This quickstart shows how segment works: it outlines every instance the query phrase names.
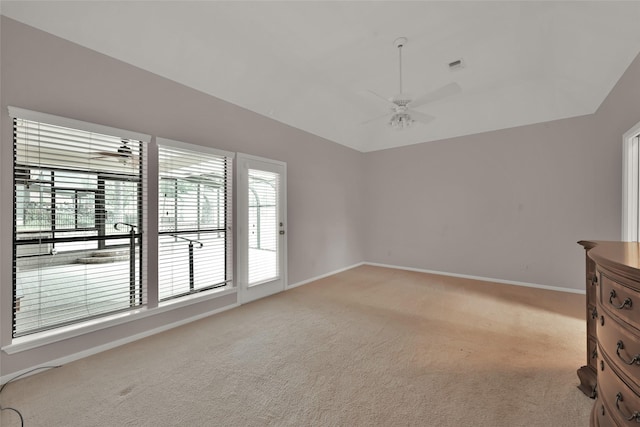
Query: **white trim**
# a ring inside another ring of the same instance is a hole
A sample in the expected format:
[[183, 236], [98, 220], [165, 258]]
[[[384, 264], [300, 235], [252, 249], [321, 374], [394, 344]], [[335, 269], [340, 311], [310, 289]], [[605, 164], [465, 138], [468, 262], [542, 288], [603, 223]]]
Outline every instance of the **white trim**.
[[234, 197], [235, 217], [234, 219], [236, 232], [234, 245], [236, 249], [235, 257], [236, 277], [238, 289], [238, 300], [242, 305], [245, 301], [245, 298], [248, 279], [248, 250], [247, 235], [248, 201], [246, 197], [240, 197], [248, 193], [248, 182], [243, 153], [237, 153], [235, 165], [235, 192]]
[[340, 273], [351, 269], [359, 267], [366, 264], [365, 262], [360, 262], [346, 267], [329, 272], [328, 273], [313, 277], [287, 286], [286, 290], [294, 288], [300, 286], [305, 285], [318, 280]]
[[[22, 375], [35, 369], [48, 367], [59, 366], [111, 349], [172, 329], [231, 309], [240, 306], [236, 303], [197, 315], [155, 328], [147, 331], [117, 340], [98, 346], [54, 360], [44, 363], [1, 377], [0, 378], [0, 385], [20, 375]], [[26, 374], [22, 378], [31, 374]]]
[[288, 184], [287, 167], [287, 163], [274, 160], [270, 160], [272, 164], [279, 164], [283, 167], [282, 173], [281, 190], [281, 217], [284, 225], [282, 229], [285, 233], [282, 243], [282, 272], [283, 288], [285, 291], [288, 287], [288, 220], [287, 216], [288, 206], [287, 196], [288, 192], [287, 186]]
[[233, 159], [235, 157], [235, 153], [214, 148], [206, 146], [198, 145], [174, 140], [158, 137], [155, 138], [157, 145], [171, 146], [172, 147], [194, 152], [204, 152], [216, 155], [229, 157]]
[[137, 321], [149, 317], [157, 315], [179, 308], [236, 293], [236, 289], [232, 288], [210, 293], [195, 295], [190, 298], [185, 297], [173, 302], [167, 302], [155, 308], [142, 308], [124, 313], [114, 315], [107, 318], [100, 318], [63, 328], [58, 328], [53, 330], [14, 339], [12, 343], [0, 349], [8, 354], [13, 354], [37, 348], [46, 345], [51, 344], [130, 322]]
[[586, 294], [585, 290], [560, 287], [551, 286], [525, 282], [506, 280], [470, 275], [453, 273], [440, 271], [392, 265], [368, 262], [364, 262], [363, 264], [373, 266], [403, 270], [447, 276], [469, 279], [517, 286], [535, 288], [556, 291], [579, 294]]
[[239, 157], [237, 158], [242, 158], [246, 160], [251, 160], [260, 162], [264, 162], [268, 163], [275, 164], [282, 166], [286, 169], [287, 163], [283, 161], [276, 160], [257, 156], [238, 152], [238, 153], [235, 154]]
[[149, 143], [151, 139], [150, 135], [140, 133], [136, 132], [88, 122], [57, 116], [16, 107], [8, 106], [8, 110], [10, 118], [17, 118], [35, 121], [63, 127], [71, 128], [91, 132], [137, 140]]
[[640, 133], [640, 122], [639, 122], [623, 135], [622, 166], [622, 220], [621, 241], [637, 241], [638, 237], [638, 217], [640, 213], [638, 211], [638, 182], [640, 166], [638, 163], [638, 151], [640, 148], [634, 140]]

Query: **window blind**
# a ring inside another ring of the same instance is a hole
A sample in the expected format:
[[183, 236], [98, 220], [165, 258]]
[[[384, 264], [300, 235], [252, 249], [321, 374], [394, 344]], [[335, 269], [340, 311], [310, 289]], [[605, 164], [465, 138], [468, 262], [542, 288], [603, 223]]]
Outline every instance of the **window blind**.
[[232, 203], [232, 154], [166, 139], [158, 138], [159, 160], [159, 193], [158, 197], [159, 227], [158, 251], [159, 255], [159, 300], [162, 301], [220, 287], [232, 286], [232, 240], [231, 225]]
[[[142, 254], [143, 210], [146, 194], [144, 186], [146, 148], [139, 134], [24, 110], [9, 110], [13, 118], [14, 162], [13, 315], [13, 336], [17, 337], [123, 311], [142, 305], [145, 299], [142, 274]], [[96, 132], [95, 129], [112, 132], [108, 134]], [[77, 127], [60, 126], [59, 122]], [[50, 122], [37, 121], [38, 117]]]

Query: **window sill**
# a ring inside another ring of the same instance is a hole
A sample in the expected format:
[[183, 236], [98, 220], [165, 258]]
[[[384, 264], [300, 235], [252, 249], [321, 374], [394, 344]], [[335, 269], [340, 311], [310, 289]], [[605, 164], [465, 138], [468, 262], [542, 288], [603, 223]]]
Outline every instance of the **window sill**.
[[8, 354], [14, 354], [62, 341], [119, 325], [139, 320], [156, 315], [224, 296], [237, 293], [237, 288], [233, 287], [202, 294], [186, 296], [186, 297], [162, 303], [157, 307], [153, 308], [144, 307], [118, 314], [47, 331], [13, 339], [12, 343], [6, 346], [3, 346], [1, 350]]

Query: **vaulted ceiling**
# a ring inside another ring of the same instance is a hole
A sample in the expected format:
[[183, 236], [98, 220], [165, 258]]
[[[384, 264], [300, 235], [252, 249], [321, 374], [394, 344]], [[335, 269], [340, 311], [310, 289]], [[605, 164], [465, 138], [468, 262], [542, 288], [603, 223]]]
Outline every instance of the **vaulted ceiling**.
[[[0, 12], [6, 16], [308, 132], [364, 152], [594, 113], [634, 58], [640, 53], [640, 2], [584, 1], [494, 2], [308, 1], [151, 1], [129, 2], [97, 1], [1, 1]], [[362, 124], [369, 119], [389, 113], [389, 104], [369, 91], [390, 97], [399, 91], [399, 57], [393, 40], [401, 36], [409, 39], [402, 51], [403, 90], [415, 98], [452, 82], [460, 84], [461, 93], [416, 108], [420, 111], [436, 119], [398, 132], [388, 127], [386, 118]], [[448, 63], [461, 59], [464, 67], [451, 70]]]

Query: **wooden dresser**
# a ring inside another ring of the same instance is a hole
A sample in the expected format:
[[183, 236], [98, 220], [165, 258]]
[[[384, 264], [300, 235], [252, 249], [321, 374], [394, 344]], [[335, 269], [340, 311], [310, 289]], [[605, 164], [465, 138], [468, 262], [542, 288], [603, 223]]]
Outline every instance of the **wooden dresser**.
[[640, 426], [640, 243], [634, 242], [579, 241], [586, 250], [587, 258], [586, 266], [587, 354], [586, 365], [579, 369], [580, 388], [585, 394], [596, 398], [591, 415], [591, 426]]

